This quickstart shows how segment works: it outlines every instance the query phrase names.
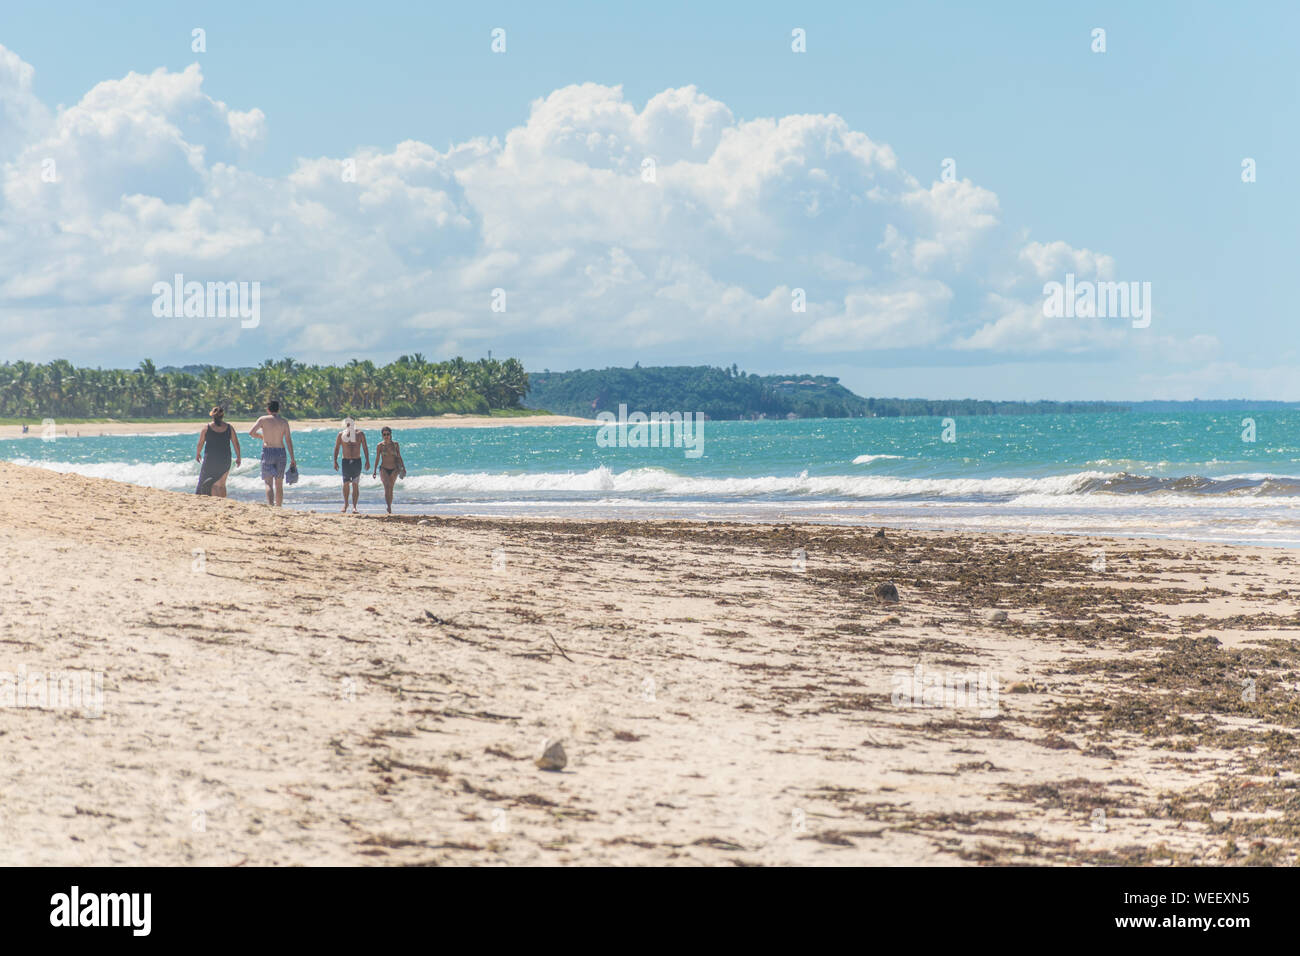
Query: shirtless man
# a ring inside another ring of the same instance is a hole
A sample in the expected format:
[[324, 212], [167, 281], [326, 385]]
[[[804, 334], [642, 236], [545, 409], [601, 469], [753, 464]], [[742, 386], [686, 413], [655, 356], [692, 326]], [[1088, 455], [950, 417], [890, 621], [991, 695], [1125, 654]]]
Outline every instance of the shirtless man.
[[259, 418], [249, 432], [250, 436], [261, 439], [263, 443], [261, 458], [261, 475], [266, 487], [268, 505], [282, 507], [284, 478], [286, 471], [286, 447], [289, 467], [296, 467], [289, 422], [279, 415], [280, 403], [274, 399], [267, 403], [267, 414]]
[[388, 515], [393, 513], [391, 509], [395, 481], [400, 477], [405, 478], [406, 472], [399, 445], [392, 440], [392, 430], [385, 426], [381, 431], [382, 441], [376, 448], [375, 467], [372, 477], [381, 471]]
[[365, 469], [370, 469], [369, 452], [365, 433], [357, 429], [353, 418], [349, 416], [343, 421], [343, 429], [338, 433], [334, 449], [334, 469], [338, 472], [340, 450], [342, 451], [343, 513], [347, 512], [350, 483], [353, 514], [357, 514], [357, 507], [359, 492], [359, 480], [363, 469], [361, 453], [365, 454]]

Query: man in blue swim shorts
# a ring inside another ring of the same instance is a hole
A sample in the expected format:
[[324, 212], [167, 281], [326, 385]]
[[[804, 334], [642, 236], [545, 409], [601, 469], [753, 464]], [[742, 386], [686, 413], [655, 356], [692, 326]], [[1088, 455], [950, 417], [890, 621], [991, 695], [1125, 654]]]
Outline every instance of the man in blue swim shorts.
[[283, 484], [286, 471], [286, 460], [289, 468], [296, 468], [291, 431], [288, 421], [279, 415], [280, 405], [275, 399], [267, 403], [267, 414], [258, 419], [249, 432], [250, 436], [261, 439], [263, 443], [261, 459], [261, 475], [266, 487], [268, 505], [281, 507], [283, 500]]

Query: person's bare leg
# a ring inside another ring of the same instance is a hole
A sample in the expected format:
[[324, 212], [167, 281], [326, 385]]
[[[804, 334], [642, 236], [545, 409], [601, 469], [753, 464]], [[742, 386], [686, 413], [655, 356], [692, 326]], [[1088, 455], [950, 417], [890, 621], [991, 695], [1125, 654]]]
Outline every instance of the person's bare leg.
[[340, 513], [346, 513], [348, 506], [349, 482], [344, 478], [342, 486], [343, 506]]
[[276, 507], [282, 507], [283, 497], [283, 477], [277, 475], [275, 478], [275, 501], [274, 503]]
[[352, 510], [354, 514], [358, 513], [357, 508], [359, 496], [359, 478], [352, 482]]
[[221, 476], [214, 484], [212, 488], [212, 496], [224, 498], [227, 497], [226, 482], [228, 476], [228, 472]]
[[269, 506], [274, 506], [275, 504], [273, 484], [270, 480], [265, 480], [267, 502]]
[[386, 506], [388, 514], [392, 514], [392, 503], [395, 479], [395, 475], [385, 477], [383, 482], [385, 493]]

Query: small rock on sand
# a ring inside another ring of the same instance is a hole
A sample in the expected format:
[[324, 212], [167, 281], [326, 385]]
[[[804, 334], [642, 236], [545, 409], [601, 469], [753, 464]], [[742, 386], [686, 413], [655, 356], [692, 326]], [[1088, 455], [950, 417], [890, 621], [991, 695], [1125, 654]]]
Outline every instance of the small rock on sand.
[[1006, 622], [1008, 619], [1008, 615], [1007, 611], [998, 609], [991, 612], [988, 616], [988, 618], [991, 622], [998, 623]]
[[899, 595], [896, 586], [891, 583], [883, 583], [877, 585], [874, 590], [874, 594], [879, 598], [888, 602], [899, 602]]
[[534, 762], [538, 768], [548, 771], [560, 771], [567, 765], [567, 756], [560, 741], [557, 741], [546, 746], [541, 756]]

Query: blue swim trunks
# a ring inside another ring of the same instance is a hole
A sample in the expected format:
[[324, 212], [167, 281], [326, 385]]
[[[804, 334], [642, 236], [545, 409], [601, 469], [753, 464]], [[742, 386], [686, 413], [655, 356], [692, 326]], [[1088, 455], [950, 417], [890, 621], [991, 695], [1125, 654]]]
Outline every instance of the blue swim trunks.
[[285, 448], [269, 447], [263, 447], [261, 457], [261, 478], [269, 484], [275, 477], [283, 478], [286, 472], [287, 456]]
[[343, 482], [354, 482], [359, 480], [362, 468], [362, 460], [359, 458], [343, 458], [341, 472]]

